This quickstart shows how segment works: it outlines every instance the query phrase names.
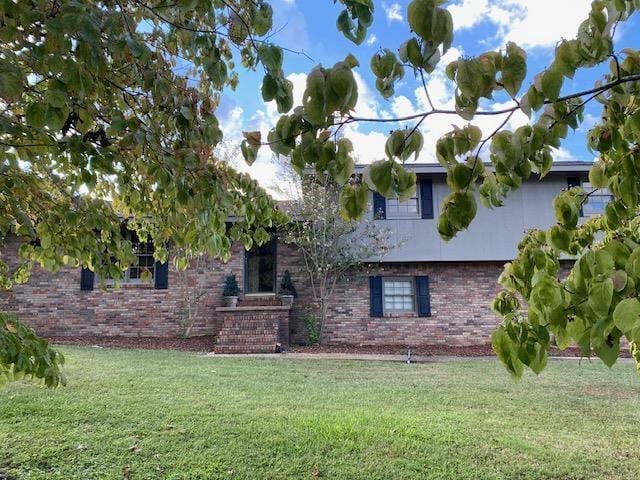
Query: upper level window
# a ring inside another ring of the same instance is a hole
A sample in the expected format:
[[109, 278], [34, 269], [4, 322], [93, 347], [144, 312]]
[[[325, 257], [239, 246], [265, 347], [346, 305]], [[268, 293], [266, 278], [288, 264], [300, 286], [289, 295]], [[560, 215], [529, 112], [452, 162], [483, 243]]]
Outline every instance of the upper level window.
[[384, 312], [410, 312], [415, 311], [415, 291], [413, 278], [385, 278], [383, 280], [383, 288]]
[[582, 209], [582, 216], [586, 217], [604, 213], [606, 205], [612, 200], [612, 193], [607, 189], [598, 189], [594, 191], [590, 183], [584, 182], [582, 186], [585, 192], [590, 195], [584, 203]]
[[390, 219], [407, 218], [420, 218], [420, 202], [418, 190], [416, 188], [416, 194], [412, 197], [405, 201], [401, 201], [398, 199], [388, 199], [386, 206], [386, 218]]

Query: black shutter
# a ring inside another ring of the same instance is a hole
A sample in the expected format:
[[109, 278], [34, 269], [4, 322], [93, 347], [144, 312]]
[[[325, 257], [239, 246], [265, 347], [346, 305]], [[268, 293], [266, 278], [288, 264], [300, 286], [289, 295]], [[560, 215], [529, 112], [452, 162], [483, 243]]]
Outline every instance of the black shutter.
[[373, 194], [373, 215], [374, 219], [386, 219], [386, 201], [385, 197], [374, 191]]
[[94, 288], [95, 277], [94, 272], [87, 268], [83, 267], [81, 271], [80, 287], [81, 291], [92, 291]]
[[420, 188], [421, 208], [421, 219], [433, 219], [434, 217], [433, 197], [432, 184], [432, 180], [424, 178], [419, 181]]
[[161, 263], [156, 260], [154, 270], [155, 289], [168, 289], [168, 262]]
[[383, 308], [382, 301], [383, 297], [382, 292], [382, 277], [378, 276], [369, 276], [370, 284], [370, 317], [383, 317]]
[[567, 180], [567, 184], [568, 188], [576, 187], [577, 186], [581, 186], [581, 178], [579, 177], [568, 177]]
[[416, 276], [415, 278], [417, 293], [417, 299], [418, 315], [421, 317], [430, 317], [431, 315], [430, 301], [429, 284], [429, 276]]

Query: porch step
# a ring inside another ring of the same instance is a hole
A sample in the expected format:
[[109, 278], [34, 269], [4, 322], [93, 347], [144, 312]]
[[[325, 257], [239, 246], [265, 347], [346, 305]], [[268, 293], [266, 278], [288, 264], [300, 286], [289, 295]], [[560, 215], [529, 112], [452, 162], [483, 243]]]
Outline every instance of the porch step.
[[279, 338], [284, 328], [288, 333], [289, 317], [289, 309], [273, 309], [272, 307], [256, 306], [255, 309], [220, 309], [219, 311], [222, 316], [222, 324], [214, 351], [216, 353], [276, 353], [277, 345], [283, 341]]
[[238, 306], [242, 307], [251, 306], [281, 306], [282, 302], [280, 298], [272, 297], [262, 297], [258, 298], [243, 298], [238, 301]]
[[276, 353], [276, 346], [256, 345], [216, 345], [215, 349], [215, 353], [220, 354], [239, 354], [262, 353]]

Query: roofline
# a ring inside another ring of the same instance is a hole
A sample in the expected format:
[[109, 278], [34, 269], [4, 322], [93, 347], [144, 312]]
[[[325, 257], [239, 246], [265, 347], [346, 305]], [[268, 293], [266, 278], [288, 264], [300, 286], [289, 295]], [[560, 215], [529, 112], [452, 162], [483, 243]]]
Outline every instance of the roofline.
[[[564, 173], [568, 172], [573, 173], [588, 173], [593, 163], [589, 161], [561, 161], [557, 162], [554, 162], [550, 171], [552, 173]], [[447, 171], [443, 166], [438, 163], [411, 163], [407, 162], [404, 165], [407, 169], [416, 173], [421, 174], [446, 175]], [[355, 167], [355, 173], [362, 173], [364, 169], [369, 165], [366, 164], [357, 164]], [[494, 169], [492, 164], [488, 162], [483, 162], [484, 165], [488, 170], [493, 171]]]

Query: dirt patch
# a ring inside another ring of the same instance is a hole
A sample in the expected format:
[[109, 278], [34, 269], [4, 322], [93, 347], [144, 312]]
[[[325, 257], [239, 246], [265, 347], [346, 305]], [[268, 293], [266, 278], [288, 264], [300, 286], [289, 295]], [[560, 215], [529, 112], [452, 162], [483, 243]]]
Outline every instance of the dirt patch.
[[213, 350], [215, 337], [211, 336], [200, 336], [187, 339], [182, 338], [160, 337], [135, 337], [113, 336], [82, 336], [80, 337], [48, 337], [49, 341], [54, 344], [88, 346], [94, 346], [122, 348], [131, 348], [157, 350], [177, 350], [199, 352], [209, 352]]
[[[121, 348], [132, 348], [156, 350], [177, 350], [197, 352], [212, 352], [216, 341], [214, 336], [201, 336], [187, 339], [181, 338], [159, 337], [87, 336], [80, 337], [47, 337], [51, 343], [64, 345], [95, 346]], [[289, 353], [333, 353], [356, 354], [398, 355], [406, 355], [408, 347], [400, 345], [383, 345], [369, 346], [347, 345], [316, 345], [314, 346], [289, 346], [283, 350]], [[475, 357], [493, 356], [494, 353], [490, 344], [467, 346], [428, 345], [410, 347], [413, 356], [442, 356]], [[580, 357], [579, 351], [576, 347], [561, 351], [556, 348], [551, 348], [551, 356], [574, 357]], [[630, 357], [629, 351], [621, 348], [620, 357]]]

